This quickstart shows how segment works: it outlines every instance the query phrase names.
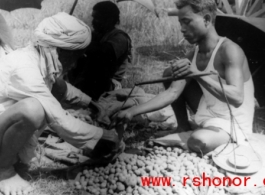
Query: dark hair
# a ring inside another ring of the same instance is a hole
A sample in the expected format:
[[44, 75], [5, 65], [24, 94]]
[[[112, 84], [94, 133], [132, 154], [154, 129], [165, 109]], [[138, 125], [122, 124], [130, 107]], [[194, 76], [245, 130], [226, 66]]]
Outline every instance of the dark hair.
[[104, 18], [108, 19], [112, 18], [115, 25], [120, 23], [120, 13], [119, 9], [115, 3], [108, 1], [104, 1], [96, 4], [93, 8], [93, 10], [99, 12]]
[[177, 8], [180, 9], [184, 7], [189, 5], [193, 9], [194, 13], [203, 14], [209, 13], [212, 17], [212, 21], [214, 25], [215, 21], [217, 9], [217, 7], [215, 1], [216, 0], [177, 0], [176, 3], [175, 2]]

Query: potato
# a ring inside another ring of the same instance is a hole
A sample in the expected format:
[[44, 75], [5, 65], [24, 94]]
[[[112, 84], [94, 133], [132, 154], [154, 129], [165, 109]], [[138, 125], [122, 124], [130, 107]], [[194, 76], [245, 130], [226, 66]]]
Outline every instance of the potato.
[[168, 194], [172, 194], [172, 188], [171, 187], [167, 187], [163, 190]]
[[[147, 194], [154, 195], [175, 195], [173, 194], [182, 195], [190, 195], [192, 194], [199, 195], [199, 188], [192, 185], [192, 180], [187, 180], [185, 188], [181, 182], [182, 178], [189, 176], [191, 179], [200, 176], [204, 171], [207, 176], [213, 175], [214, 176], [223, 176], [216, 167], [209, 164], [210, 159], [207, 157], [199, 158], [196, 153], [189, 153], [188, 151], [184, 151], [178, 148], [166, 147], [168, 148], [154, 146], [154, 150], [145, 156], [133, 155], [128, 158], [122, 158], [121, 155], [114, 164], [110, 164], [105, 167], [100, 167], [89, 170], [86, 168], [76, 176], [75, 184], [74, 185], [76, 189], [82, 189], [86, 190], [91, 194], [102, 194], [119, 195], [124, 194], [143, 195]], [[145, 187], [141, 186], [141, 176], [164, 176], [171, 177], [175, 186], [171, 187], [159, 187], [147, 186]], [[224, 189], [216, 189], [216, 193], [223, 195], [225, 194]]]
[[138, 182], [137, 179], [137, 177], [136, 176], [132, 176], [131, 181], [130, 179], [130, 184], [132, 187], [136, 187]]
[[133, 165], [132, 168], [133, 171], [137, 170], [139, 168], [135, 165]]
[[147, 174], [142, 168], [141, 172], [141, 176], [148, 176], [150, 174]]
[[94, 180], [94, 183], [99, 183], [99, 178], [96, 177]]
[[168, 165], [168, 170], [171, 171], [175, 170], [175, 166], [173, 165]]
[[139, 189], [138, 187], [139, 194], [144, 195], [149, 195], [148, 190], [147, 192], [144, 188], [140, 187]]
[[121, 169], [117, 167], [115, 172], [117, 173], [115, 174], [119, 174], [121, 171]]
[[104, 189], [100, 189], [100, 195], [107, 195], [107, 189], [105, 187]]
[[127, 164], [126, 168], [127, 170], [131, 170], [132, 169], [132, 165], [131, 164]]
[[94, 179], [88, 178], [86, 180], [87, 182], [87, 186], [92, 186], [94, 183]]
[[139, 168], [142, 168], [144, 166], [144, 162], [141, 160], [137, 160], [137, 162], [136, 163]]
[[166, 195], [166, 193], [162, 188], [158, 188], [158, 194], [161, 195]]
[[110, 188], [109, 187], [108, 194], [112, 194], [110, 195], [114, 194], [114, 191]]
[[150, 166], [145, 167], [145, 171], [148, 173], [149, 173], [153, 170], [153, 166], [149, 165]]
[[160, 150], [156, 150], [154, 151], [156, 155], [157, 155], [161, 153]]
[[141, 176], [141, 170], [139, 169], [135, 170], [134, 172], [137, 176]]
[[76, 185], [76, 189], [81, 190], [82, 188], [82, 186], [80, 185]]
[[125, 182], [126, 180], [126, 178], [124, 174], [120, 173], [118, 177], [118, 180], [121, 182]]
[[92, 194], [99, 195], [101, 193], [97, 190], [99, 189], [92, 188], [94, 189], [90, 189], [92, 190], [90, 191]]
[[104, 170], [104, 174], [107, 175], [108, 175], [110, 171], [111, 170], [107, 168], [107, 169]]
[[130, 163], [131, 166], [135, 166], [136, 165], [136, 161], [138, 160], [133, 159]]
[[132, 193], [133, 191], [132, 187], [130, 185], [126, 190], [127, 195], [128, 193]]
[[112, 189], [115, 190], [117, 189], [117, 184], [115, 182], [112, 186]]
[[153, 170], [151, 171], [150, 172], [150, 176], [156, 177], [159, 176], [157, 172]]
[[161, 168], [158, 166], [154, 166], [154, 171], [158, 172], [159, 174], [161, 172]]
[[102, 183], [101, 183], [100, 187], [102, 188], [106, 188], [107, 184], [108, 183], [104, 182]]
[[125, 190], [125, 187], [122, 183], [118, 182], [117, 183], [117, 190], [120, 192]]

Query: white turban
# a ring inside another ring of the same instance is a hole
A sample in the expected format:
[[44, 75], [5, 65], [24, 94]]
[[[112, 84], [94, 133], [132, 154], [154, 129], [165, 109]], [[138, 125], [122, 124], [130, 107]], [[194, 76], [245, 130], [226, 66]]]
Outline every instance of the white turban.
[[39, 24], [34, 33], [35, 37], [35, 44], [38, 48], [40, 52], [41, 57], [40, 67], [41, 73], [44, 79], [48, 83], [50, 90], [56, 78], [61, 75], [63, 69], [61, 64], [58, 58], [57, 48], [68, 50], [77, 50], [86, 48], [90, 44], [91, 40], [91, 31], [89, 27], [83, 22], [75, 17], [63, 12], [62, 12], [50, 17], [46, 18]]
[[48, 46], [52, 46], [57, 47], [68, 50], [75, 50], [82, 49], [86, 48], [89, 44], [91, 40], [91, 30], [87, 25], [77, 18], [66, 13], [62, 12], [51, 17], [45, 18], [38, 26], [35, 31], [35, 36], [39, 45], [47, 47]]

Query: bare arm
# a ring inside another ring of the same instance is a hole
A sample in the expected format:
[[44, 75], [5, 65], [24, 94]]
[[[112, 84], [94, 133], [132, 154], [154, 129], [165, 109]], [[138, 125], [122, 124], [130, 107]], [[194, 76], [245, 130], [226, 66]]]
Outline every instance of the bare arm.
[[[131, 113], [132, 111], [133, 115], [137, 115], [141, 114], [155, 111], [163, 108], [173, 103], [180, 95], [183, 91], [186, 85], [189, 81], [189, 79], [185, 80], [181, 80], [173, 82], [171, 84], [167, 90], [157, 95], [157, 96], [146, 103], [138, 106], [139, 107], [132, 107], [131, 109]], [[187, 53], [186, 58], [189, 60], [191, 60], [194, 54], [194, 51], [189, 51], [191, 52]], [[174, 75], [177, 76], [177, 77], [182, 75]]]
[[186, 80], [179, 80], [181, 81], [176, 81], [172, 83], [170, 87], [165, 91], [159, 94], [155, 97], [149, 101], [143, 104], [139, 105], [135, 107], [132, 107], [126, 110], [119, 112], [114, 118], [114, 123], [118, 124], [118, 123], [122, 122], [123, 123], [128, 123], [133, 117], [137, 115], [154, 111], [165, 107], [170, 104], [179, 97], [179, 96], [182, 92], [187, 82]]
[[179, 80], [181, 81], [176, 81], [172, 83], [170, 87], [165, 91], [157, 95], [156, 97], [145, 103], [136, 107], [132, 107], [131, 110], [134, 116], [137, 115], [154, 111], [161, 109], [169, 105], [175, 101], [179, 96], [182, 92], [187, 82], [185, 81], [187, 80]]
[[[229, 43], [225, 43], [223, 50], [221, 51], [221, 55], [223, 63], [222, 62], [224, 69], [224, 76], [223, 76], [226, 81], [226, 84], [223, 84], [224, 88], [224, 90], [228, 99], [229, 103], [236, 107], [238, 107], [243, 103], [244, 97], [244, 82], [243, 69], [243, 65], [246, 59], [246, 58], [243, 52], [238, 46], [228, 42]], [[225, 101], [225, 98], [223, 94], [222, 89], [219, 82], [212, 79], [213, 78], [207, 77], [202, 77], [197, 79], [198, 82], [202, 85], [213, 95], [217, 98], [222, 101]]]
[[[125, 123], [129, 122], [134, 116], [138, 115], [155, 111], [163, 108], [173, 103], [180, 95], [183, 91], [186, 85], [189, 81], [191, 79], [187, 79], [185, 80], [180, 80], [172, 82], [167, 90], [159, 94], [155, 97], [149, 101], [143, 104], [139, 105], [135, 107], [132, 107], [124, 111], [119, 112], [116, 116], [115, 114], [114, 122], [115, 121], [114, 123], [124, 122]], [[185, 56], [189, 59], [191, 59], [193, 55], [193, 52], [191, 52]], [[168, 75], [163, 75], [166, 76], [170, 76]]]
[[[159, 94], [154, 98], [144, 104], [140, 105], [136, 107], [132, 107], [131, 110], [134, 116], [137, 115], [141, 114], [155, 111], [163, 108], [173, 103], [180, 95], [183, 91], [189, 79], [185, 80], [181, 80], [173, 82], [171, 84], [167, 90]], [[189, 60], [191, 60], [194, 54], [194, 51], [189, 51], [191, 52], [187, 53], [186, 58]], [[177, 77], [182, 75], [175, 75]]]

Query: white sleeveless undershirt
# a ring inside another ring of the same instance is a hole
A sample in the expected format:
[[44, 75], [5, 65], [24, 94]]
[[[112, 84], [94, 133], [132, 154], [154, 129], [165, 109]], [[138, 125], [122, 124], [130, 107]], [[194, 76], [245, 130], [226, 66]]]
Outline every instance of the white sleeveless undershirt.
[[[201, 126], [204, 122], [213, 118], [220, 118], [226, 120], [230, 123], [230, 116], [228, 108], [226, 102], [221, 101], [211, 94], [207, 89], [200, 85], [203, 92], [203, 96], [201, 99], [199, 106], [198, 111], [195, 116], [195, 122]], [[244, 99], [243, 103], [240, 107], [236, 108], [231, 105], [232, 112], [238, 124], [237, 127], [242, 130], [246, 133], [252, 133], [252, 127], [254, 112], [254, 88], [252, 78], [250, 76], [249, 80], [244, 83]], [[200, 72], [205, 72], [216, 71], [214, 67], [214, 62], [215, 56], [218, 50], [226, 38], [225, 37], [221, 37], [214, 50], [209, 61], [207, 67], [203, 71], [199, 71], [196, 64], [196, 60], [199, 49], [197, 45], [194, 55], [191, 66]], [[219, 82], [217, 75], [210, 75], [211, 78], [216, 81]], [[222, 83], [226, 84], [226, 80], [222, 79]], [[230, 132], [230, 129], [224, 129], [225, 131]]]

